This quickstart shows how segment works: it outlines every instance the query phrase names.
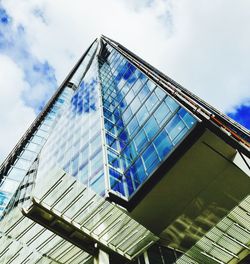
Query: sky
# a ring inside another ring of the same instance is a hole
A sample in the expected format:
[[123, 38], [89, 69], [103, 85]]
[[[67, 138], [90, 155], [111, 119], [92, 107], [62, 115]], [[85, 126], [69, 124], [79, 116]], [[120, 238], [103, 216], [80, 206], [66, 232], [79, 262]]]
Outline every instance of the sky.
[[249, 129], [250, 121], [250, 0], [228, 0], [104, 0], [0, 0], [0, 132], [0, 163], [11, 150], [73, 66], [94, 39], [103, 34], [119, 42], [179, 83], [221, 111], [237, 121]]

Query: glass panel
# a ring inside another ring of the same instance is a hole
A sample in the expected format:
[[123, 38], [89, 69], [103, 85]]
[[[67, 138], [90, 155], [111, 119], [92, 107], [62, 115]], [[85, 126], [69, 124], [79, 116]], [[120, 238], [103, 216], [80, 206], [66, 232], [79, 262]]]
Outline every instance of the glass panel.
[[19, 158], [15, 164], [15, 167], [25, 170], [26, 170], [31, 166], [31, 162], [30, 161], [25, 159]]
[[171, 139], [173, 139], [181, 132], [184, 127], [185, 129], [185, 125], [184, 123], [180, 118], [178, 115], [175, 115], [166, 126], [166, 129]]
[[136, 117], [134, 117], [129, 123], [127, 126], [128, 131], [131, 136], [139, 127], [139, 124]]
[[[175, 145], [179, 143], [196, 121], [184, 110], [184, 112], [179, 104], [173, 99], [163, 89], [159, 87], [144, 74], [124, 58], [121, 63], [114, 64], [115, 59], [110, 59], [111, 55], [106, 58], [110, 63], [103, 62], [99, 68], [100, 72], [103, 105], [109, 107], [109, 112], [104, 110], [105, 117], [114, 123], [109, 125], [105, 124], [106, 141], [108, 146], [108, 162], [111, 169], [119, 170], [118, 174], [123, 176], [118, 179], [113, 176], [109, 175], [112, 179], [112, 189], [124, 196], [124, 192], [127, 198], [136, 190], [167, 156]], [[110, 135], [111, 132], [114, 136]]]
[[146, 168], [149, 174], [150, 172], [151, 174], [152, 170], [156, 167], [154, 166], [159, 163], [159, 159], [157, 154], [153, 145], [150, 145], [143, 154], [142, 157], [144, 161]]
[[142, 125], [147, 118], [149, 114], [146, 107], [143, 105], [139, 111], [138, 111], [136, 116], [137, 116], [139, 124]]
[[165, 101], [166, 103], [173, 113], [175, 111], [179, 108], [179, 106], [176, 101], [169, 96], [165, 99]]
[[144, 127], [146, 134], [149, 140], [151, 140], [155, 135], [158, 132], [159, 128], [159, 127], [154, 117], [152, 116], [147, 122]]
[[171, 115], [170, 109], [168, 108], [164, 102], [156, 109], [156, 110], [154, 114], [155, 117], [159, 125], [161, 126]]
[[13, 166], [8, 174], [8, 177], [9, 179], [13, 179], [17, 181], [21, 181], [25, 175], [26, 174], [26, 170], [21, 169], [14, 167]]
[[169, 152], [170, 152], [173, 147], [173, 145], [170, 140], [165, 130], [163, 130], [154, 140], [153, 142], [159, 155], [160, 159], [164, 159]]
[[146, 144], [148, 141], [145, 133], [142, 129], [136, 136], [134, 140], [135, 144], [136, 147], [138, 152], [140, 152]]
[[154, 94], [156, 93], [152, 93], [148, 99], [146, 100], [146, 104], [145, 102], [147, 108], [150, 113], [152, 109], [157, 105], [159, 100], [158, 99], [156, 95]]

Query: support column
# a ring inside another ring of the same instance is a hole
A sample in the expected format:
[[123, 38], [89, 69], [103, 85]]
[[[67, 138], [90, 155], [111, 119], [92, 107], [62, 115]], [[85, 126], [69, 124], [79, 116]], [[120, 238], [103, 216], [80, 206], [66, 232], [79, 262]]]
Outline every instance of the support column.
[[98, 254], [94, 259], [94, 264], [107, 264], [111, 263], [109, 261], [109, 257], [108, 253], [105, 252], [101, 250], [99, 250]]
[[144, 256], [145, 264], [150, 264], [147, 251], [145, 251], [143, 255]]

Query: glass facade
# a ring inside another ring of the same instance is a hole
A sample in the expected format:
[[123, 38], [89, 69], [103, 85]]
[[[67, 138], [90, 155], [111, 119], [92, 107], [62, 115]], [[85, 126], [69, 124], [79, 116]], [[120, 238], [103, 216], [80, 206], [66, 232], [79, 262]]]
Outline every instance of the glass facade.
[[17, 156], [14, 162], [10, 167], [10, 168], [0, 184], [0, 218], [5, 209], [20, 183], [23, 179], [32, 164], [39, 153], [43, 147], [49, 136], [57, 120], [64, 110], [63, 110], [69, 102], [72, 94], [72, 89], [66, 87], [47, 114], [43, 121], [42, 120], [37, 130], [33, 134], [32, 136], [24, 146], [21, 152]]
[[[162, 89], [158, 86], [120, 54], [109, 46], [102, 46], [99, 56], [95, 56], [96, 46], [89, 51], [89, 58], [94, 57], [84, 77], [80, 77], [78, 71], [84, 72], [82, 65], [72, 79], [76, 87], [75, 92], [71, 96], [70, 102], [57, 122], [48, 140], [41, 153], [39, 160], [38, 178], [46, 174], [55, 166], [63, 169], [84, 184], [103, 196], [107, 195], [110, 191], [125, 199], [129, 199], [152, 174], [197, 123], [196, 118], [191, 114]], [[85, 70], [87, 65], [85, 62]]]
[[[97, 61], [94, 59], [84, 78], [80, 80], [75, 92], [72, 95], [69, 105], [65, 108], [64, 113], [59, 119], [53, 130], [47, 143], [41, 152], [38, 172], [37, 177], [42, 177], [55, 167], [61, 168], [84, 184], [103, 196], [105, 193], [105, 185], [102, 138], [101, 127], [101, 114], [98, 79], [97, 74]], [[90, 52], [92, 58], [96, 53], [96, 46]]]
[[129, 199], [136, 191], [153, 173], [195, 125], [197, 121], [193, 115], [191, 114], [162, 89], [158, 86], [119, 53], [109, 46], [107, 46], [105, 60], [101, 59], [99, 65], [99, 73], [102, 90], [102, 98], [107, 152], [109, 180], [109, 188], [117, 194], [127, 199]]
[[42, 116], [38, 126], [32, 134], [28, 133], [28, 141], [24, 136], [21, 148], [15, 147], [13, 154], [17, 155], [16, 156], [11, 163], [7, 172], [5, 172], [0, 183], [0, 219], [3, 214], [6, 207], [9, 203], [13, 195], [29, 170], [33, 163], [40, 153], [48, 139], [50, 134], [54, 132], [54, 128], [57, 124], [59, 119], [63, 116], [66, 109], [75, 102], [73, 98], [75, 86], [80, 82], [87, 70], [97, 46], [97, 41], [93, 44], [89, 51], [71, 79], [61, 90], [55, 99], [53, 104], [48, 109], [44, 116]]
[[[215, 263], [217, 259], [229, 259], [228, 253], [235, 259], [250, 240], [245, 231], [249, 231], [249, 223], [234, 216], [238, 213], [238, 207], [231, 212], [230, 225], [243, 230], [244, 236], [237, 236], [231, 227], [222, 232], [222, 226], [228, 219], [219, 222], [218, 228], [203, 234], [200, 230], [209, 217], [210, 194], [205, 197], [209, 202], [205, 204], [200, 193], [208, 191], [210, 172], [207, 168], [204, 178], [199, 186], [200, 167], [190, 168], [186, 176], [187, 163], [194, 157], [202, 156], [205, 164], [211, 155], [215, 165], [213, 177], [220, 177], [216, 168], [226, 164], [217, 155], [228, 142], [222, 137], [227, 136], [228, 141], [241, 136], [234, 127], [236, 136], [223, 126], [210, 129], [214, 120], [221, 121], [215, 118], [216, 111], [209, 117], [206, 111], [210, 110], [207, 104], [203, 106], [204, 102], [197, 106], [197, 98], [182, 90], [173, 82], [169, 82], [170, 89], [163, 85], [166, 80], [157, 71], [117, 43], [102, 37], [92, 44], [64, 82], [59, 93], [39, 121], [37, 128], [29, 132], [28, 136], [14, 153], [11, 163], [7, 166], [0, 185], [0, 225], [4, 225], [4, 219], [11, 219], [16, 236], [10, 237], [8, 233], [12, 227], [2, 233], [6, 240], [19, 241], [19, 232], [33, 234], [26, 223], [30, 225], [43, 226], [43, 231], [52, 237], [54, 242], [61, 236], [61, 243], [67, 245], [67, 250], [78, 251], [82, 263], [93, 264], [93, 253], [100, 249], [110, 253], [110, 264], [115, 264], [117, 256], [125, 258], [122, 263], [149, 264], [186, 263], [200, 263], [195, 261], [205, 259], [203, 252], [207, 253], [207, 263]], [[35, 236], [33, 246], [38, 255], [51, 258], [51, 262], [45, 258], [43, 263], [53, 263], [59, 259], [52, 254], [57, 254], [57, 246], [49, 243], [49, 236], [42, 240], [39, 236]], [[177, 219], [185, 219], [185, 211], [195, 200], [199, 209], [204, 206], [207, 216], [201, 219], [202, 212], [191, 210], [195, 221], [184, 221], [190, 229], [192, 241], [184, 237], [187, 232], [179, 232], [184, 225], [180, 224]], [[169, 190], [175, 185], [171, 199], [179, 191], [190, 178], [192, 188], [187, 188], [190, 193], [177, 197], [181, 206], [171, 212], [173, 198], [168, 201]], [[171, 169], [147, 193], [142, 194], [149, 184], [144, 188], [140, 189], [148, 180], [156, 178], [168, 162], [173, 163]], [[244, 174], [230, 159], [238, 150], [233, 143], [229, 150], [231, 156], [225, 159], [235, 171], [238, 181]], [[229, 245], [221, 242], [221, 236], [228, 232], [227, 240], [240, 245], [231, 248], [230, 254], [224, 250]], [[169, 231], [177, 234], [179, 244], [173, 245], [166, 238]], [[188, 249], [189, 255], [182, 255], [184, 250], [178, 246], [183, 242], [193, 246]], [[168, 192], [162, 196], [155, 198], [155, 193], [164, 190], [158, 187], [168, 188]], [[241, 149], [247, 146], [245, 134], [239, 141]], [[247, 212], [250, 203], [248, 198], [240, 207]], [[199, 239], [194, 231], [196, 218], [201, 235]], [[22, 230], [16, 225], [13, 210], [22, 224]], [[64, 263], [71, 263], [66, 253], [61, 250], [59, 256], [68, 259]], [[36, 249], [46, 244], [51, 245], [49, 251]], [[31, 243], [24, 237], [19, 242], [20, 246]], [[175, 150], [178, 156], [175, 164], [171, 156]], [[20, 255], [20, 263], [28, 263], [24, 257]], [[190, 135], [191, 141], [187, 144], [182, 142]], [[11, 253], [15, 257], [16, 247], [12, 246]], [[9, 263], [13, 263], [11, 256], [5, 256]], [[140, 194], [147, 196], [140, 201]], [[158, 218], [160, 227], [155, 228]], [[203, 148], [207, 143], [209, 150]], [[213, 252], [214, 244], [218, 250]], [[9, 246], [5, 243], [6, 253]], [[220, 251], [226, 252], [224, 257]], [[156, 205], [155, 211], [151, 204]], [[82, 242], [88, 244], [88, 249]], [[23, 246], [22, 252], [27, 252]], [[175, 222], [180, 225], [174, 226]]]

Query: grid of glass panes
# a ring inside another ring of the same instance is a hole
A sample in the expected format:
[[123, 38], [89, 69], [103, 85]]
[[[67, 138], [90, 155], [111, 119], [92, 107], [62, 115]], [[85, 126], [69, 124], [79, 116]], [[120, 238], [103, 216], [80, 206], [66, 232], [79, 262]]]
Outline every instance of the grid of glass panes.
[[77, 70], [74, 74], [71, 79], [71, 83], [73, 83], [78, 87], [79, 84], [87, 67], [90, 62], [91, 59], [93, 55], [96, 51], [98, 44], [98, 42], [97, 39], [90, 49], [86, 55], [86, 56], [82, 62], [79, 66]]
[[71, 97], [72, 89], [66, 87], [58, 98], [55, 103], [31, 138], [24, 147], [21, 153], [20, 153], [2, 181], [0, 188], [0, 216], [1, 216], [10, 199], [14, 193], [27, 172], [48, 138], [49, 134], [50, 134], [55, 123], [61, 112]]
[[41, 177], [47, 173], [55, 167], [62, 168], [71, 175], [86, 185], [90, 187], [99, 194], [104, 195], [105, 189], [103, 155], [101, 135], [101, 120], [99, 92], [99, 86], [97, 78], [97, 66], [95, 61], [91, 66], [87, 73], [72, 97], [69, 105], [57, 123], [50, 137], [41, 153], [39, 167], [37, 177]]
[[187, 110], [182, 107], [169, 95], [161, 88], [156, 85], [117, 52], [110, 47], [107, 48], [110, 52], [106, 62], [100, 66], [100, 76], [102, 84], [102, 92], [104, 115], [104, 120], [106, 132], [106, 140], [108, 156], [110, 185], [111, 189], [120, 195], [129, 198], [159, 166], [187, 134], [197, 121]]

